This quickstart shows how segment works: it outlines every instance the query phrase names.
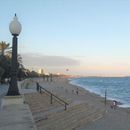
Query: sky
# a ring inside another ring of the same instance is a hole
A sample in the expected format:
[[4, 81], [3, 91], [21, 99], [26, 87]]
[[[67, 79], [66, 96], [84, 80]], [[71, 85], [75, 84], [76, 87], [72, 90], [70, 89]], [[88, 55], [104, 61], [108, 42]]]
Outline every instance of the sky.
[[[30, 68], [32, 70], [37, 70], [43, 68], [45, 72], [60, 73], [79, 75], [90, 76], [130, 76], [130, 10], [130, 0], [0, 0], [0, 41], [5, 41], [12, 44], [12, 37], [9, 31], [9, 23], [13, 20], [15, 12], [22, 26], [22, 31], [18, 38], [18, 53], [22, 56], [23, 62], [26, 68]], [[67, 68], [70, 71], [66, 71]]]

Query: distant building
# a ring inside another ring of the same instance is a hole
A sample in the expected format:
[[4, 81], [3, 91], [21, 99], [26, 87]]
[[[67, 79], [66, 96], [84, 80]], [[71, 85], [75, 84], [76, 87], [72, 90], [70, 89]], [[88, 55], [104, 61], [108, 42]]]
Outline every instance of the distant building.
[[43, 69], [39, 69], [38, 73], [40, 74], [44, 74], [44, 70]]

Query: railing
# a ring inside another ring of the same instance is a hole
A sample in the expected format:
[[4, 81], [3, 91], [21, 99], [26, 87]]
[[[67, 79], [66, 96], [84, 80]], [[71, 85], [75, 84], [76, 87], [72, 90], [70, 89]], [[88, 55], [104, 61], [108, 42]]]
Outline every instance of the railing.
[[67, 102], [55, 95], [51, 92], [39, 85], [38, 81], [36, 84], [37, 86], [37, 91], [41, 93], [42, 93], [42, 90], [46, 92], [50, 97], [50, 102], [52, 105], [53, 101], [53, 97], [54, 97], [56, 101], [62, 104], [64, 104], [65, 108], [66, 111], [67, 109], [67, 105], [69, 105]]

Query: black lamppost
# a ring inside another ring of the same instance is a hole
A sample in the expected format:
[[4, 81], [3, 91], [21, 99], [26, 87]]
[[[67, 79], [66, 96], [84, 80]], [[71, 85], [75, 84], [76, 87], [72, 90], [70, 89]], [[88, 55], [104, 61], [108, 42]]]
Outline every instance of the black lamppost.
[[17, 75], [18, 69], [17, 54], [17, 37], [20, 33], [22, 28], [20, 23], [19, 22], [17, 17], [15, 13], [15, 15], [13, 21], [12, 20], [9, 26], [9, 29], [12, 35], [13, 35], [12, 44], [12, 57], [11, 72], [11, 78], [8, 91], [7, 94], [7, 96], [13, 96], [20, 95], [17, 83]]

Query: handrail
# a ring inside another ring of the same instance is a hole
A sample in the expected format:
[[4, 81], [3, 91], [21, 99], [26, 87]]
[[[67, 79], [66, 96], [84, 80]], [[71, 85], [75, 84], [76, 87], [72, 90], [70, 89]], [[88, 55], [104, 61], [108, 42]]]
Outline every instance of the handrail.
[[41, 88], [47, 92], [48, 91], [48, 93], [52, 94], [53, 96], [62, 102], [67, 104], [68, 106], [69, 104], [63, 100], [52, 93], [51, 92], [40, 86]]
[[67, 110], [67, 105], [70, 105], [68, 103], [54, 94], [41, 86], [40, 86], [38, 82], [36, 83], [37, 85], [37, 92], [38, 90], [41, 94], [41, 90], [43, 90], [49, 94], [50, 94], [51, 100], [51, 105], [52, 103], [52, 98], [54, 97], [60, 101], [65, 104], [65, 110]]

